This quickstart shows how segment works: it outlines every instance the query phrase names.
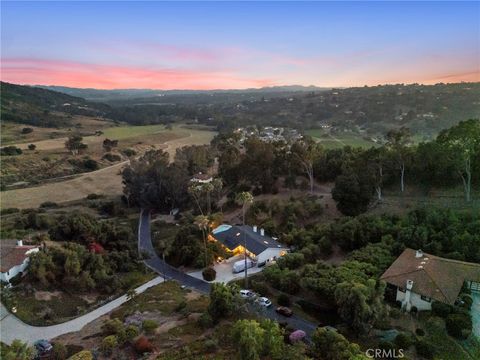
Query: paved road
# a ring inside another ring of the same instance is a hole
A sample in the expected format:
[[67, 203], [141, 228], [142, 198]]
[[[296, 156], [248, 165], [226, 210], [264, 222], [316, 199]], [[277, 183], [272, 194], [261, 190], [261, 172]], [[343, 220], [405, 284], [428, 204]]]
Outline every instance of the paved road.
[[[7, 311], [3, 304], [0, 305], [0, 335], [1, 341], [7, 344], [11, 344], [14, 339], [19, 339], [30, 344], [39, 339], [51, 339], [66, 333], [78, 331], [90, 322], [108, 313], [121, 305], [127, 301], [126, 295], [124, 295], [84, 315], [61, 324], [43, 327], [39, 326], [33, 326], [26, 324]], [[136, 293], [141, 293], [150, 287], [157, 285], [164, 281], [160, 276], [136, 288]]]
[[[138, 244], [140, 253], [148, 254], [148, 259], [144, 261], [147, 266], [162, 276], [165, 274], [167, 279], [171, 279], [205, 294], [209, 293], [210, 288], [210, 284], [204, 281], [188, 275], [169, 265], [159, 258], [154, 249], [151, 241], [150, 220], [150, 213], [145, 210], [141, 212], [138, 233], [139, 242]], [[296, 329], [300, 329], [304, 331], [309, 335], [316, 329], [316, 325], [295, 315], [289, 318], [284, 317], [276, 313], [272, 305], [270, 308], [258, 311], [259, 315], [281, 322], [286, 322]]]

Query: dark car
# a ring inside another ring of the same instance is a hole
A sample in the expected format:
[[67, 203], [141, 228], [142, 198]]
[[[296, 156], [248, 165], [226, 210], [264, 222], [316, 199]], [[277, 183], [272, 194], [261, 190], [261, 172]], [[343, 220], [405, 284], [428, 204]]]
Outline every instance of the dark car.
[[285, 316], [289, 317], [293, 315], [293, 311], [289, 308], [284, 306], [280, 306], [276, 308], [276, 312], [284, 316]]

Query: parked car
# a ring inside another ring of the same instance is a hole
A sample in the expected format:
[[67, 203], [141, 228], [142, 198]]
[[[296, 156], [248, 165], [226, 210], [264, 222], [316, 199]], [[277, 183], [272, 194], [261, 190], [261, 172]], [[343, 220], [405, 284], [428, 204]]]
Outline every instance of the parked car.
[[240, 296], [245, 299], [249, 299], [254, 297], [255, 295], [255, 293], [249, 290], [242, 289], [241, 291], [240, 289]]
[[50, 352], [52, 349], [53, 348], [49, 341], [42, 339], [43, 340], [39, 340], [34, 343], [34, 346], [40, 356], [44, 355]]
[[284, 306], [280, 306], [276, 308], [276, 312], [284, 316], [289, 317], [293, 315], [293, 311], [289, 308]]
[[258, 303], [262, 306], [266, 307], [270, 307], [272, 304], [272, 303], [268, 298], [264, 297], [261, 297], [258, 299]]

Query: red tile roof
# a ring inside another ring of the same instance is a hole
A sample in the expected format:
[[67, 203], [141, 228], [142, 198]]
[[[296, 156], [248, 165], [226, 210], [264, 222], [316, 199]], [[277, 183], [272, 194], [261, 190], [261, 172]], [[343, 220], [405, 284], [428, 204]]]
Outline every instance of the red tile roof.
[[26, 245], [22, 246], [18, 246], [15, 240], [0, 240], [0, 272], [6, 272], [15, 266], [22, 264], [24, 260], [28, 257], [27, 252], [32, 249], [38, 248], [38, 246], [28, 246]]
[[407, 280], [413, 280], [413, 286], [412, 291], [418, 294], [426, 296], [438, 301], [449, 304], [454, 304], [458, 296], [465, 281], [471, 281], [480, 282], [480, 264], [471, 263], [447, 259], [424, 253], [422, 257], [416, 257], [416, 251], [411, 249], [406, 249], [386, 271], [380, 278], [386, 282], [405, 289]]

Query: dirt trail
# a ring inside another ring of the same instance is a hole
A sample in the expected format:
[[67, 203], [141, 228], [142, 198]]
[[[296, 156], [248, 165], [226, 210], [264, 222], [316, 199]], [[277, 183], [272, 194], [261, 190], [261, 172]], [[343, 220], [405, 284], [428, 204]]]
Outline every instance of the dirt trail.
[[[0, 208], [35, 208], [44, 202], [49, 201], [59, 203], [77, 200], [84, 198], [89, 194], [93, 193], [109, 195], [117, 195], [122, 193], [122, 185], [121, 170], [130, 161], [125, 161], [108, 167], [88, 173], [82, 174], [75, 178], [60, 182], [50, 183], [45, 184], [35, 187], [11, 190], [0, 193]], [[188, 136], [171, 140], [154, 146], [158, 148], [163, 148], [169, 153], [172, 158], [175, 153], [176, 149], [186, 145], [203, 144], [208, 144], [214, 133], [200, 132], [188, 132]]]

